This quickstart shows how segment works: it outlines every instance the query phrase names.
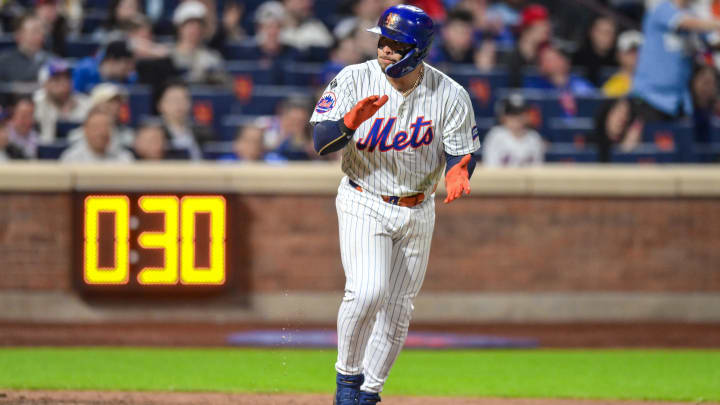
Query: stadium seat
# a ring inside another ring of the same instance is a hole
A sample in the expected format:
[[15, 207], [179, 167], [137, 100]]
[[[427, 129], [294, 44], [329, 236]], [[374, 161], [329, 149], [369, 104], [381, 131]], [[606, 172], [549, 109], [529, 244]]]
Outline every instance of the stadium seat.
[[582, 148], [590, 141], [594, 128], [594, 124], [593, 119], [584, 117], [556, 117], [548, 119], [546, 130], [541, 135], [552, 143], [560, 143], [573, 144], [578, 148]]
[[480, 143], [484, 142], [484, 138], [492, 127], [496, 125], [496, 119], [493, 117], [481, 117], [477, 116], [476, 119], [476, 123], [478, 130]]
[[61, 139], [66, 139], [69, 132], [78, 127], [82, 125], [81, 123], [77, 122], [61, 121], [57, 121], [56, 124], [56, 129], [55, 133], [56, 138]]
[[592, 163], [598, 161], [598, 154], [597, 149], [593, 146], [587, 146], [579, 150], [576, 145], [571, 143], [559, 143], [557, 144], [551, 144], [546, 151], [545, 156], [545, 161], [548, 162], [583, 163]]
[[229, 141], [220, 141], [218, 142], [207, 142], [202, 146], [202, 150], [204, 159], [212, 160], [216, 160], [233, 154], [232, 146], [233, 142]]
[[198, 124], [212, 126], [216, 133], [220, 133], [222, 129], [221, 117], [229, 114], [232, 106], [236, 99], [234, 94], [229, 90], [223, 87], [203, 86], [192, 86], [190, 90], [192, 95], [193, 107], [192, 113], [195, 120]]
[[191, 156], [190, 151], [185, 148], [172, 148], [167, 150], [165, 154], [165, 160], [190, 160]]
[[618, 148], [613, 148], [611, 155], [611, 163], [672, 163], [676, 161], [676, 152], [674, 149], [660, 148], [656, 145], [651, 143], [642, 143], [631, 151], [627, 152], [620, 151]]
[[57, 160], [61, 155], [65, 149], [69, 146], [68, 142], [64, 140], [60, 140], [53, 143], [52, 144], [38, 145], [37, 153], [38, 159], [45, 160]]
[[152, 112], [152, 95], [150, 87], [143, 85], [131, 85], [127, 87], [129, 96], [128, 100], [129, 114], [126, 121], [131, 125], [136, 126], [140, 121], [142, 117], [150, 115]]
[[301, 86], [324, 86], [325, 84], [322, 76], [323, 68], [323, 64], [319, 63], [296, 63], [287, 65], [284, 69], [285, 79], [284, 83], [288, 85]]
[[219, 132], [221, 140], [230, 141], [234, 140], [237, 134], [238, 128], [243, 126], [257, 121], [260, 116], [250, 115], [236, 115], [228, 115], [222, 118], [222, 130]]
[[282, 80], [282, 71], [277, 73], [260, 63], [255, 61], [234, 61], [226, 64], [227, 71], [234, 76], [243, 75], [249, 77], [251, 80], [253, 85], [271, 85], [276, 83], [280, 80]]
[[3, 51], [7, 49], [11, 49], [16, 47], [16, 44], [14, 40], [14, 36], [11, 34], [3, 34], [1, 35], [0, 36], [0, 51]]
[[697, 161], [697, 157], [694, 153], [694, 134], [692, 122], [685, 121], [679, 122], [658, 122], [648, 123], [643, 127], [642, 142], [655, 146], [659, 152], [667, 152], [674, 153], [673, 161], [681, 163], [688, 163]]
[[447, 70], [447, 74], [455, 80], [467, 90], [473, 103], [473, 108], [476, 115], [485, 116], [494, 116], [495, 112], [495, 103], [499, 96], [500, 89], [507, 87], [508, 79], [507, 73], [503, 71], [485, 72], [481, 72], [471, 65], [459, 65]]
[[255, 52], [250, 50], [255, 48], [251, 44], [247, 43], [233, 43], [225, 45], [222, 51], [223, 56], [229, 61], [240, 61], [249, 60], [249, 55], [255, 55]]
[[253, 86], [252, 96], [247, 100], [235, 100], [231, 109], [233, 114], [252, 115], [275, 115], [277, 106], [284, 99], [294, 96], [305, 97], [310, 97], [313, 93], [312, 89], [303, 87], [289, 86]]
[[107, 18], [107, 5], [103, 5], [99, 6], [92, 3], [106, 3], [110, 0], [89, 0], [90, 3], [86, 5], [87, 9], [83, 17], [83, 23], [81, 29], [82, 34], [88, 35], [94, 33], [99, 28], [100, 28]]
[[95, 55], [100, 47], [99, 41], [89, 37], [81, 37], [68, 40], [66, 44], [66, 50], [68, 58], [74, 58], [79, 59]]

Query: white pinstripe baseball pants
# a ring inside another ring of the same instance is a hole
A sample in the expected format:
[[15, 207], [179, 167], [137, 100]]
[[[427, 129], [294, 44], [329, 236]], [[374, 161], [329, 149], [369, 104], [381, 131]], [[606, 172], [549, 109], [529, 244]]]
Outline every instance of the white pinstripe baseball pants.
[[339, 311], [337, 323], [338, 339], [338, 357], [335, 370], [346, 375], [365, 374], [365, 381], [361, 389], [370, 392], [381, 392], [392, 366], [405, 342], [413, 309], [412, 303], [421, 288], [427, 267], [435, 217], [434, 197], [430, 197], [420, 204], [412, 208], [396, 206], [384, 202], [380, 196], [354, 189], [344, 177], [340, 185], [336, 201], [339, 223], [339, 234], [342, 262], [346, 278], [345, 292]]

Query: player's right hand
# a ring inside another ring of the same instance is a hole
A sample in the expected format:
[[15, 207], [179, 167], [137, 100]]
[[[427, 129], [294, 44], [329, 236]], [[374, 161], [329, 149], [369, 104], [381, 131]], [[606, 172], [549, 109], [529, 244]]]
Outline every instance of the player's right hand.
[[389, 97], [386, 94], [381, 97], [377, 95], [373, 95], [359, 101], [344, 117], [343, 121], [346, 127], [352, 130], [356, 130], [363, 122], [372, 116], [387, 102]]

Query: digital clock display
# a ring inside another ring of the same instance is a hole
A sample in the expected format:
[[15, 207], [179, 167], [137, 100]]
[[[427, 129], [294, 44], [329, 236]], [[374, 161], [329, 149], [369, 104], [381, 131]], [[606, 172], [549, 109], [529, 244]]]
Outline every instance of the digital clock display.
[[231, 196], [221, 195], [140, 194], [89, 193], [76, 195], [76, 216], [75, 249], [76, 253], [75, 282], [82, 292], [147, 294], [177, 292], [207, 292], [223, 290], [231, 275], [233, 242], [228, 200]]

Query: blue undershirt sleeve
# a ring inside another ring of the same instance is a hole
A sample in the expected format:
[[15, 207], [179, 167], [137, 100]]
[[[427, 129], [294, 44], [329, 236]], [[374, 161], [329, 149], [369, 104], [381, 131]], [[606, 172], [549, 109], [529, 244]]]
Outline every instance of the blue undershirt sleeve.
[[342, 119], [337, 121], [321, 121], [314, 125], [313, 132], [314, 148], [319, 155], [323, 155], [340, 150], [345, 147], [354, 134], [354, 130], [351, 130], [345, 126]]
[[[460, 162], [464, 155], [460, 156], [451, 155], [445, 152], [446, 160], [446, 165], [445, 174], [454, 166]], [[473, 173], [476, 166], [476, 162], [475, 158], [473, 154], [471, 154], [471, 158], [468, 164], [468, 178], [471, 178]]]

